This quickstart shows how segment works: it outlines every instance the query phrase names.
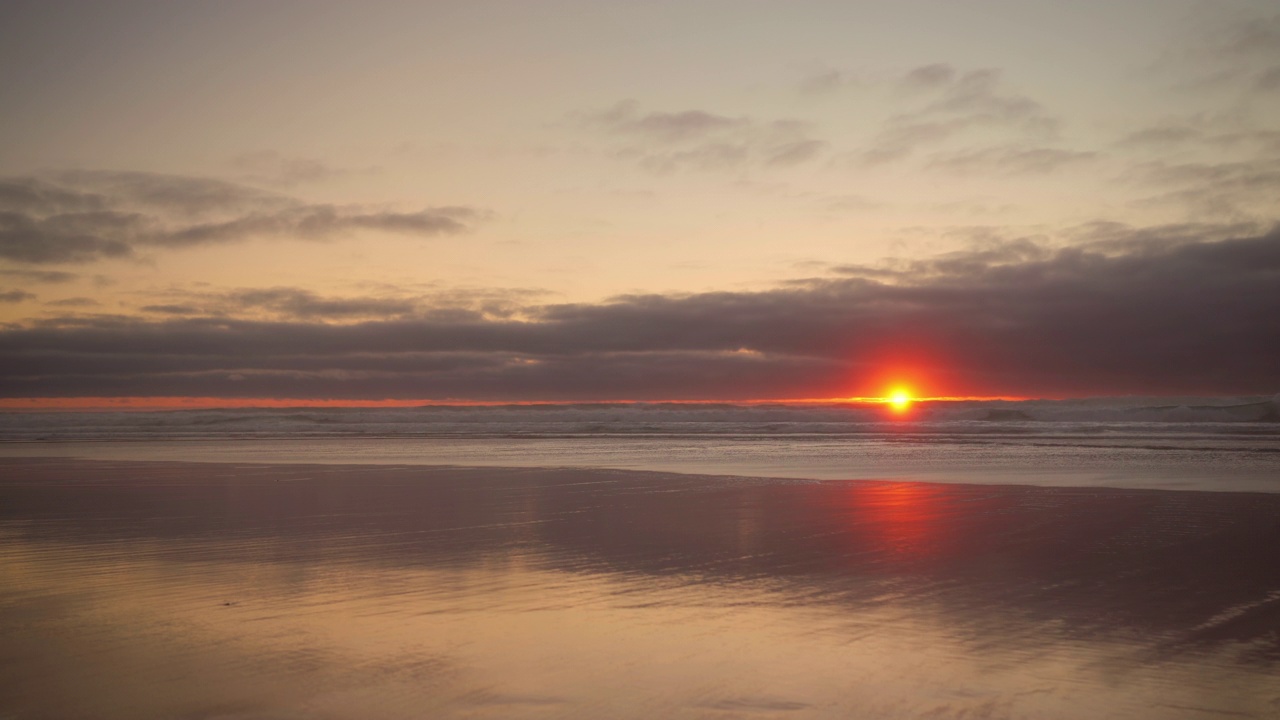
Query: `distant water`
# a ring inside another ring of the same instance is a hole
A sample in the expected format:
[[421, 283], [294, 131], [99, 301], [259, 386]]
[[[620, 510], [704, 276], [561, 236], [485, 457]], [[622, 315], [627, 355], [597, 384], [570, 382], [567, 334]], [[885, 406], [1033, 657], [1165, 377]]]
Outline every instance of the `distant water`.
[[322, 409], [0, 414], [0, 720], [80, 718], [713, 718], [1004, 718], [1267, 719], [1280, 716], [1280, 430], [1271, 397], [1209, 400], [919, 404], [902, 417], [864, 406], [605, 405], [361, 410]]
[[0, 413], [0, 456], [68, 456], [122, 460], [170, 460], [541, 467], [589, 467], [765, 477], [825, 479], [884, 479], [950, 482], [1280, 492], [1280, 416], [1274, 397], [1117, 399], [1059, 401], [919, 403], [900, 417], [877, 405], [606, 404], [380, 409], [201, 410], [164, 412]]
[[896, 415], [883, 406], [862, 404], [688, 404], [666, 403], [476, 406], [442, 406], [384, 409], [350, 408], [237, 409], [148, 412], [0, 412], [0, 440], [97, 440], [336, 437], [525, 437], [672, 435], [841, 436], [874, 434], [959, 436], [1132, 437], [1225, 436], [1280, 439], [1280, 403], [1279, 396], [1226, 398], [1112, 398], [1066, 401], [965, 401], [916, 403], [906, 414]]

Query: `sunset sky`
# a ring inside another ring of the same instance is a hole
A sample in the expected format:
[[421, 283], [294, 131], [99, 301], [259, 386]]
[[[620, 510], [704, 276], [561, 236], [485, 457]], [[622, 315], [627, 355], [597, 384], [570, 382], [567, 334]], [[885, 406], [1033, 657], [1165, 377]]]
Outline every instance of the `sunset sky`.
[[630, 0], [411, 2], [8, 2], [0, 14], [0, 400], [133, 397], [329, 400], [732, 400], [876, 396], [901, 383], [921, 395], [1047, 397], [1143, 394], [1272, 394], [1280, 391], [1280, 14], [1273, 0], [885, 1]]

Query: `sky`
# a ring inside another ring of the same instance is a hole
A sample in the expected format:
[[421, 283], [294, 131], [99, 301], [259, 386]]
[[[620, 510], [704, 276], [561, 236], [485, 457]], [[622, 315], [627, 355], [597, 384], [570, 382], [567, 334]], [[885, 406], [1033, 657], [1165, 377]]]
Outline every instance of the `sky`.
[[320, 402], [718, 400], [878, 397], [897, 385], [923, 396], [1274, 395], [1280, 386], [1280, 13], [1272, 1], [720, 0], [441, 2], [5, 2], [0, 8], [0, 406], [54, 406], [96, 397]]

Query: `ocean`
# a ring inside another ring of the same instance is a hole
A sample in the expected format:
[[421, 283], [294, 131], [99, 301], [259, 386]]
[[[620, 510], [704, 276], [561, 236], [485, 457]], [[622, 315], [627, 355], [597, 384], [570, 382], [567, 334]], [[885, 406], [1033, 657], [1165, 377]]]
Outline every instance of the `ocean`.
[[878, 479], [1269, 492], [1280, 492], [1280, 413], [1275, 398], [1102, 399], [1070, 401], [921, 402], [900, 416], [881, 406], [858, 404], [640, 404], [523, 405], [374, 409], [255, 409], [148, 412], [0, 413], [0, 454], [14, 456], [52, 455], [107, 459], [330, 463], [603, 468], [803, 479]]
[[1127, 718], [1147, 720], [1280, 717], [1280, 430], [1273, 398], [920, 403], [899, 416], [873, 406], [650, 404], [3, 414], [0, 428], [0, 718], [383, 719], [434, 718]]

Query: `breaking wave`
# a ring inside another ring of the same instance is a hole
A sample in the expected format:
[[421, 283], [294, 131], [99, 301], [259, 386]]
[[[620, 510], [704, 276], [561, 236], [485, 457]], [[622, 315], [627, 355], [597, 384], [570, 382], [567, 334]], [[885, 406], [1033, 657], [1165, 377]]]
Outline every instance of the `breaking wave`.
[[705, 404], [659, 403], [478, 406], [433, 406], [389, 409], [345, 408], [237, 409], [163, 411], [43, 412], [0, 412], [0, 441], [133, 440], [322, 437], [524, 437], [737, 435], [742, 436], [834, 436], [877, 434], [965, 437], [1002, 436], [1042, 436], [1046, 439], [1127, 437], [1159, 439], [1193, 435], [1280, 438], [1280, 396], [1275, 397], [1146, 399], [1116, 398], [1058, 401], [936, 401], [919, 403], [903, 416], [894, 416], [882, 406], [861, 404]]

